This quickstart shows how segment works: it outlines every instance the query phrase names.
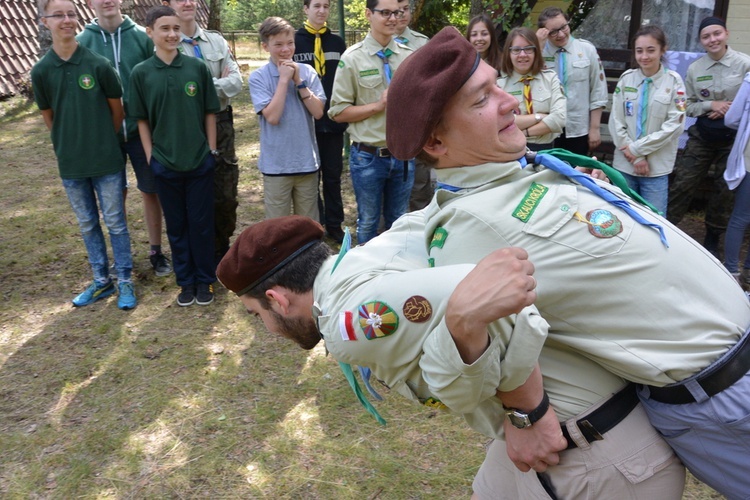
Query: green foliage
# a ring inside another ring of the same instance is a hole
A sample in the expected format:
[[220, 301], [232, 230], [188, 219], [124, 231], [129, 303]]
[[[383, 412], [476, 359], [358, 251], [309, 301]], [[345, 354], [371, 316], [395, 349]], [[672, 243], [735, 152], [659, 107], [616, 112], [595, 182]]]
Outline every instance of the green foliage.
[[369, 30], [369, 24], [365, 16], [366, 4], [366, 0], [353, 0], [345, 2], [345, 16], [346, 30], [361, 30], [365, 31]]
[[450, 25], [456, 26], [461, 32], [465, 32], [466, 27], [468, 23], [469, 0], [450, 0], [446, 1], [432, 0], [424, 1], [417, 20], [412, 23], [417, 31], [421, 32], [428, 36], [432, 37], [444, 27]]
[[485, 4], [486, 10], [492, 19], [496, 21], [502, 32], [507, 33], [513, 28], [523, 25], [531, 11], [531, 6], [527, 0], [491, 0]]
[[[296, 27], [302, 26], [305, 19], [302, 0], [226, 0], [222, 18], [222, 28], [227, 31], [256, 31], [263, 20], [271, 16], [278, 16], [284, 18]], [[338, 0], [331, 0], [331, 15], [327, 24], [335, 29], [338, 27]]]

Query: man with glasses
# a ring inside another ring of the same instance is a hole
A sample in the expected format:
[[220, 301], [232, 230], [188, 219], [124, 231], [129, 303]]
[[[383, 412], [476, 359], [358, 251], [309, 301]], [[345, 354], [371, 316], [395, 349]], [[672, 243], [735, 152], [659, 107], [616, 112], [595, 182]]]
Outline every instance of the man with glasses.
[[350, 123], [348, 130], [353, 142], [350, 153], [350, 170], [358, 208], [357, 229], [357, 241], [362, 244], [376, 237], [382, 211], [386, 229], [390, 228], [394, 221], [406, 211], [413, 183], [414, 170], [413, 161], [401, 162], [392, 157], [386, 146], [385, 112], [388, 87], [397, 67], [413, 52], [408, 46], [399, 44], [394, 39], [398, 23], [405, 15], [397, 0], [367, 0], [365, 15], [370, 25], [370, 30], [365, 39], [346, 50], [341, 59], [333, 87], [329, 117], [339, 123]]
[[575, 153], [585, 155], [601, 144], [600, 127], [602, 111], [607, 104], [608, 92], [604, 72], [596, 48], [588, 41], [574, 38], [571, 34], [568, 16], [559, 7], [547, 7], [539, 14], [537, 36], [543, 48], [544, 68], [556, 70], [567, 99], [567, 114], [566, 125], [561, 136], [555, 140], [555, 147], [566, 149]]
[[242, 85], [242, 75], [226, 41], [219, 32], [202, 29], [196, 22], [196, 11], [198, 4], [195, 0], [165, 0], [163, 3], [172, 7], [180, 20], [182, 39], [179, 49], [181, 54], [202, 59], [209, 68], [220, 103], [220, 111], [216, 113], [217, 145], [216, 165], [214, 171], [214, 205], [215, 219], [214, 238], [215, 262], [218, 263], [229, 248], [229, 239], [233, 234], [236, 226], [237, 194], [239, 174], [237, 157], [235, 153], [234, 141], [235, 137], [231, 99], [240, 93]]

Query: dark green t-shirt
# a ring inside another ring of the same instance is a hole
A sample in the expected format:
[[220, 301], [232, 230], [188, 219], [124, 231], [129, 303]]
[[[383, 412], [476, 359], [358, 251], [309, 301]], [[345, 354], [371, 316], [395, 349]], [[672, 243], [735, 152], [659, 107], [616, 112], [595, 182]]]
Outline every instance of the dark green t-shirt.
[[113, 174], [124, 169], [125, 163], [113, 123], [111, 111], [107, 99], [122, 98], [122, 89], [118, 76], [108, 60], [79, 45], [68, 61], [61, 60], [52, 49], [32, 67], [31, 76], [35, 100], [40, 110], [52, 109], [53, 115], [51, 138], [58, 162], [60, 176], [65, 179], [75, 179]]
[[148, 120], [151, 131], [153, 147], [152, 156], [168, 168], [178, 171], [191, 171], [198, 167], [209, 153], [209, 148], [205, 131], [205, 115], [218, 112], [220, 105], [211, 74], [202, 60], [184, 56], [178, 53], [172, 63], [167, 65], [155, 55], [134, 67], [130, 79], [130, 112], [132, 117], [139, 120]]

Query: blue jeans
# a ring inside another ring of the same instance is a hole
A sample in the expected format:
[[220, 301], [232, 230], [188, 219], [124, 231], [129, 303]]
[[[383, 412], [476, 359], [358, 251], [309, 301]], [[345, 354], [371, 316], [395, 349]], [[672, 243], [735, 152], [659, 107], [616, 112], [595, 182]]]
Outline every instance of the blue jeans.
[[650, 177], [636, 176], [621, 172], [631, 189], [639, 194], [656, 208], [666, 217], [667, 211], [669, 187], [668, 175]]
[[[725, 236], [724, 264], [728, 271], [735, 273], [739, 272], [739, 257], [745, 233], [750, 223], [750, 174], [747, 174], [735, 191], [734, 207], [730, 218]], [[744, 263], [744, 269], [750, 269], [750, 252], [747, 253]]]
[[389, 229], [396, 220], [407, 211], [408, 203], [414, 180], [414, 160], [409, 160], [406, 180], [404, 173], [404, 162], [391, 157], [380, 157], [360, 150], [356, 147], [352, 146], [350, 150], [350, 170], [358, 208], [357, 231], [357, 240], [359, 244], [363, 244], [376, 236], [381, 213], [385, 220], [385, 228]]
[[192, 171], [182, 172], [171, 170], [159, 162], [152, 156], [150, 165], [155, 174], [157, 191], [163, 210], [177, 284], [182, 287], [200, 284], [210, 284], [216, 281], [214, 255], [214, 157], [208, 154], [200, 166]]
[[119, 283], [131, 281], [132, 266], [131, 243], [124, 210], [122, 171], [108, 175], [78, 179], [62, 179], [62, 183], [79, 224], [95, 280], [105, 284], [109, 279], [109, 266], [104, 236], [99, 221], [99, 208], [101, 208], [102, 217], [108, 229]]

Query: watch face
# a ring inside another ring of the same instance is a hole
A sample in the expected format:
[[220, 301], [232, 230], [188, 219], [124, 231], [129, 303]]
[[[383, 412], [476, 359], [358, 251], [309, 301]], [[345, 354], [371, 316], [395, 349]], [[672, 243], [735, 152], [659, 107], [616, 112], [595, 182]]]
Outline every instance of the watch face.
[[507, 410], [506, 413], [512, 425], [516, 427], [521, 429], [529, 427], [532, 425], [527, 415], [523, 413], [513, 410]]

